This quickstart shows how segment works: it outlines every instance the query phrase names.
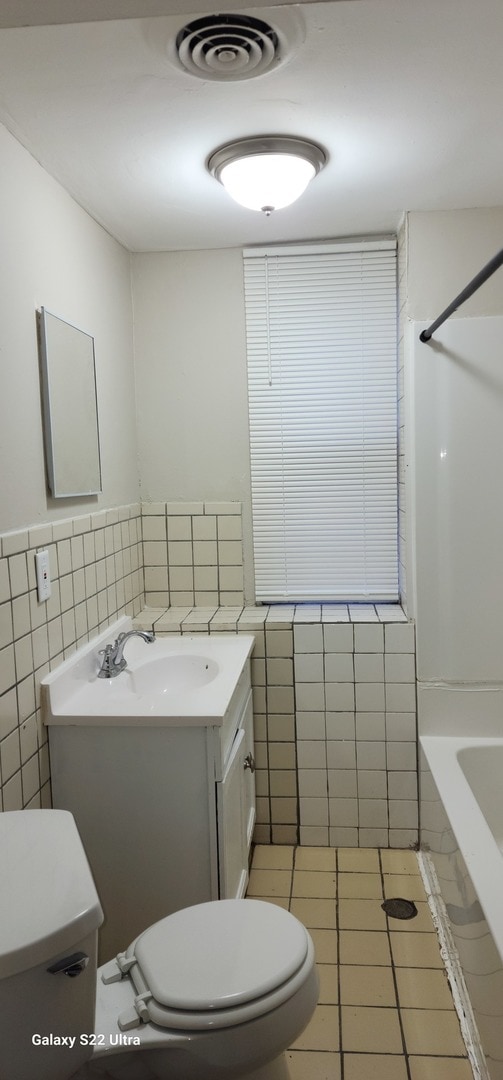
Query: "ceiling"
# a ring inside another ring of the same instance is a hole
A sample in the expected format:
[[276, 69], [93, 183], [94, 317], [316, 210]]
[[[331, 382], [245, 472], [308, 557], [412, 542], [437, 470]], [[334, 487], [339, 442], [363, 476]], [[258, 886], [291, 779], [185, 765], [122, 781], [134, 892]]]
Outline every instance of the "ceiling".
[[[84, 10], [95, 22], [61, 22], [69, 0], [2, 0], [0, 39], [0, 120], [96, 220], [131, 251], [215, 248], [257, 243], [341, 237], [395, 231], [403, 211], [495, 206], [503, 204], [503, 0], [340, 0], [248, 8], [242, 1], [212, 4], [207, 0], [191, 11], [188, 0], [73, 0], [73, 17]], [[238, 207], [205, 169], [208, 154], [228, 140], [267, 133], [299, 136], [320, 143], [328, 153], [329, 162], [297, 203], [268, 217]], [[187, 73], [177, 61], [174, 42], [180, 29], [200, 13], [252, 13], [271, 24], [281, 40], [281, 59], [268, 73], [249, 79], [213, 82]]]

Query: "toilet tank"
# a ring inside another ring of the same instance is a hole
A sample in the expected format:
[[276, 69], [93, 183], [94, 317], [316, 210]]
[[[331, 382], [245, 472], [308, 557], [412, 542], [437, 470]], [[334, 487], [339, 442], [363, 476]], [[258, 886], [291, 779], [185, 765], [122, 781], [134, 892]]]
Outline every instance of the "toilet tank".
[[72, 815], [66, 811], [46, 810], [25, 811], [0, 813], [0, 1080], [67, 1080], [91, 1056], [96, 994], [97, 930], [104, 918], [87, 859]]

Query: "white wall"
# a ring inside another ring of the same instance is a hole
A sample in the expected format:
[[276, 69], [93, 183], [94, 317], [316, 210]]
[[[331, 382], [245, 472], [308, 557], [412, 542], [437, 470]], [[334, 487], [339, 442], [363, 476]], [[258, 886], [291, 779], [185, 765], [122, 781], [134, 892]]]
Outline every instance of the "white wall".
[[[138, 500], [138, 470], [136, 440], [130, 268], [130, 255], [81, 209], [4, 128], [0, 126], [0, 234], [2, 238], [2, 257], [0, 267], [0, 353], [2, 376], [0, 402], [0, 533], [30, 525]], [[44, 463], [40, 391], [35, 312], [42, 305], [95, 337], [98, 400], [102, 461], [103, 492], [99, 497], [55, 500], [47, 492]]]
[[[134, 332], [137, 377], [138, 431], [141, 472], [141, 496], [143, 501], [236, 500], [243, 504], [245, 565], [251, 567], [251, 521], [245, 322], [242, 258], [241, 250], [228, 250], [141, 254], [133, 255]], [[249, 599], [253, 593], [250, 581], [245, 585]]]
[[[470, 209], [440, 212], [410, 212], [407, 216], [408, 248], [407, 283], [407, 314], [411, 319], [433, 321], [450, 303], [468, 283], [502, 247], [503, 229], [503, 207], [488, 209]], [[458, 311], [452, 318], [503, 314], [503, 269], [501, 269], [476, 292]]]
[[503, 231], [503, 208], [408, 214], [407, 312], [410, 320], [408, 343], [409, 391], [413, 407], [411, 414], [413, 478], [407, 487], [413, 520], [419, 693], [419, 732], [442, 733], [463, 729], [468, 734], [481, 731], [494, 711], [494, 697], [503, 681], [503, 643], [501, 565], [503, 542], [503, 513], [498, 495], [503, 457], [503, 374], [501, 363], [503, 340], [503, 273], [501, 269], [436, 332], [430, 344], [419, 343], [419, 330], [436, 318], [500, 248]]

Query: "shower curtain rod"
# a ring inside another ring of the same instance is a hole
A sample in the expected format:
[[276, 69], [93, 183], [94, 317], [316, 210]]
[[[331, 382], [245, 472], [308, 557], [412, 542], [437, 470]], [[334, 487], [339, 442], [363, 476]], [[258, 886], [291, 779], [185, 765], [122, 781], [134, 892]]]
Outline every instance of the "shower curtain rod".
[[431, 338], [436, 329], [454, 313], [462, 303], [469, 299], [474, 292], [503, 264], [503, 249], [501, 249], [482, 269], [468, 284], [451, 303], [431, 325], [420, 333], [419, 338], [423, 343], [427, 343]]

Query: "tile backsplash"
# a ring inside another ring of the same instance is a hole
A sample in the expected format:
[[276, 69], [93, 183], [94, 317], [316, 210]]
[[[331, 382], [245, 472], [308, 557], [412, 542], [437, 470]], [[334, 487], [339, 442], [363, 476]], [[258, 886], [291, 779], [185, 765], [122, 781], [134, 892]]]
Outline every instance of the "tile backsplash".
[[142, 508], [143, 534], [143, 549], [146, 603], [153, 606], [233, 606], [244, 602], [241, 502], [163, 502], [144, 504]]
[[[141, 544], [141, 509], [135, 504], [89, 514], [2, 535], [0, 539], [0, 809], [9, 810], [50, 806], [49, 763], [47, 733], [41, 721], [39, 681], [78, 647], [122, 614], [136, 615], [144, 604], [144, 589]], [[51, 578], [51, 597], [40, 604], [36, 592], [35, 552], [48, 549]]]
[[[252, 659], [257, 773], [257, 840], [263, 843], [406, 847], [417, 842], [417, 781], [414, 628], [398, 605], [244, 605], [241, 507], [239, 502], [199, 502], [134, 504], [30, 528], [0, 537], [0, 810], [51, 805], [47, 733], [40, 720], [39, 680], [82, 644], [124, 613], [159, 633], [254, 633], [256, 643]], [[35, 552], [48, 548], [53, 591], [48, 602], [39, 603], [36, 590]]]

